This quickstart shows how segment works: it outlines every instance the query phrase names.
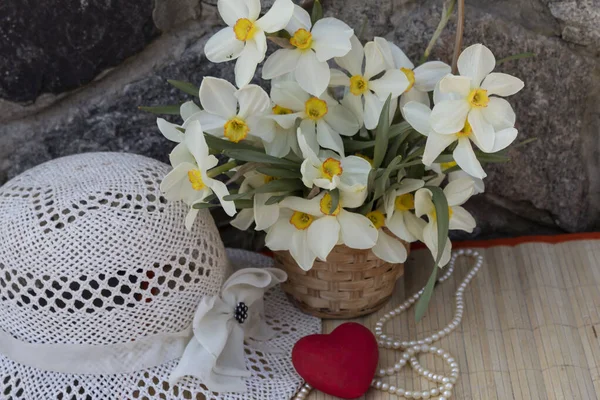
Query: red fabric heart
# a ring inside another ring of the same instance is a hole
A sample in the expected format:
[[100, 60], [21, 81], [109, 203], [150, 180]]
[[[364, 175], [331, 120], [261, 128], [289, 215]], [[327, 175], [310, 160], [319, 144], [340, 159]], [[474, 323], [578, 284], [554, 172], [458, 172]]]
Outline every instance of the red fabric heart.
[[292, 362], [299, 375], [314, 388], [328, 394], [346, 399], [354, 399], [363, 395], [369, 388], [376, 371], [379, 356], [376, 339], [369, 329], [357, 323], [344, 323], [328, 334], [317, 334], [304, 337], [297, 342], [292, 351]]

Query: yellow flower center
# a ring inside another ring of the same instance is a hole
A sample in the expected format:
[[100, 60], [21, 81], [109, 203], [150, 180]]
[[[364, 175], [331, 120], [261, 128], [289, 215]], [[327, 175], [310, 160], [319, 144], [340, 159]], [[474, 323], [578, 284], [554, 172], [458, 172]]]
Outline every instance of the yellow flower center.
[[456, 161], [449, 161], [451, 162], [440, 163], [440, 165], [443, 171], [447, 170], [456, 166], [457, 165]]
[[368, 89], [368, 82], [363, 76], [359, 75], [355, 75], [350, 78], [350, 92], [353, 94], [357, 96], [364, 94]]
[[316, 121], [320, 119], [326, 115], [328, 111], [327, 103], [323, 100], [316, 97], [313, 97], [305, 102], [305, 111], [309, 119]]
[[255, 26], [252, 21], [246, 18], [239, 18], [236, 22], [233, 28], [236, 38], [241, 41], [246, 41], [252, 39], [257, 31]]
[[404, 73], [407, 78], [409, 82], [409, 86], [406, 88], [405, 92], [407, 92], [411, 90], [415, 83], [415, 75], [413, 70], [412, 69], [404, 68], [400, 68], [400, 70]]
[[477, 108], [482, 108], [487, 107], [489, 102], [489, 98], [487, 94], [487, 90], [481, 89], [472, 89], [468, 96], [468, 100], [472, 107]]
[[[448, 210], [448, 215], [449, 221], [452, 218], [453, 212], [452, 208], [449, 205]], [[433, 209], [431, 214], [432, 220], [436, 220], [437, 219], [437, 215], [435, 209]]]
[[332, 203], [332, 199], [330, 193], [326, 193], [323, 197], [320, 202], [320, 209], [322, 213], [326, 215], [337, 216], [339, 213], [341, 209], [339, 202], [338, 203], [335, 210], [331, 212]]
[[311, 48], [312, 44], [312, 34], [308, 31], [302, 28], [296, 31], [293, 36], [289, 40], [292, 45], [301, 50], [305, 50]]
[[195, 169], [188, 171], [188, 178], [191, 184], [193, 189], [197, 191], [203, 190], [206, 186], [203, 181], [201, 171], [197, 170], [198, 169]]
[[246, 138], [250, 130], [249, 126], [248, 126], [244, 120], [238, 117], [234, 117], [226, 122], [224, 126], [224, 136], [232, 142], [236, 143]]
[[290, 219], [290, 223], [295, 226], [298, 230], [304, 230], [308, 228], [312, 223], [314, 221], [314, 217], [308, 214], [302, 212], [296, 211], [295, 211], [291, 217]]
[[275, 115], [285, 115], [293, 113], [293, 112], [291, 109], [287, 108], [277, 105], [275, 105], [272, 109], [272, 110]]
[[343, 172], [340, 161], [333, 158], [328, 158], [322, 163], [321, 168], [321, 175], [331, 181], [334, 176], [340, 176]]
[[373, 159], [365, 155], [359, 153], [355, 153], [355, 156], [359, 157], [363, 159], [364, 159], [369, 162], [369, 164], [373, 165]]
[[415, 208], [414, 198], [414, 194], [408, 193], [396, 197], [395, 202], [395, 209], [399, 211], [407, 211]]
[[264, 179], [264, 183], [266, 184], [270, 182], [278, 179], [278, 178], [271, 176], [265, 176]]
[[382, 212], [375, 210], [377, 211], [372, 211], [366, 214], [366, 217], [372, 222], [376, 229], [379, 229], [385, 226], [385, 218]]
[[472, 128], [468, 121], [469, 120], [467, 120], [462, 130], [456, 133], [457, 136], [460, 137], [467, 137], [467, 138], [471, 135], [472, 131]]

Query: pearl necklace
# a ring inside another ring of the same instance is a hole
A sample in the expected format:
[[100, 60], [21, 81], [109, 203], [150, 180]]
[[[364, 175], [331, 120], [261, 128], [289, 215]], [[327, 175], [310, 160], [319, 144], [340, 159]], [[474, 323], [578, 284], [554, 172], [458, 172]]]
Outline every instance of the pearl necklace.
[[[431, 345], [455, 330], [462, 320], [464, 305], [463, 295], [466, 288], [483, 264], [483, 257], [476, 251], [469, 249], [465, 250], [461, 249], [453, 253], [444, 275], [438, 278], [438, 283], [442, 283], [450, 277], [454, 269], [456, 259], [460, 256], [470, 256], [476, 258], [476, 263], [461, 283], [456, 292], [455, 297], [456, 302], [454, 318], [445, 328], [430, 336], [416, 341], [403, 341], [389, 336], [383, 333], [383, 325], [394, 317], [399, 315], [414, 305], [424, 291], [424, 288], [419, 291], [393, 310], [385, 314], [375, 325], [375, 334], [379, 347], [403, 351], [399, 360], [393, 367], [379, 369], [376, 375], [380, 377], [396, 375], [407, 363], [418, 374], [437, 385], [434, 389], [419, 391], [409, 391], [383, 382], [377, 378], [373, 380], [371, 386], [376, 389], [408, 399], [424, 399], [437, 398], [437, 400], [448, 400], [452, 395], [452, 391], [459, 375], [459, 365], [450, 354], [444, 350]], [[429, 371], [420, 365], [416, 356], [421, 353], [430, 353], [443, 359], [450, 367], [450, 375], [446, 376]], [[293, 400], [304, 400], [313, 388], [308, 384], [304, 384]]]

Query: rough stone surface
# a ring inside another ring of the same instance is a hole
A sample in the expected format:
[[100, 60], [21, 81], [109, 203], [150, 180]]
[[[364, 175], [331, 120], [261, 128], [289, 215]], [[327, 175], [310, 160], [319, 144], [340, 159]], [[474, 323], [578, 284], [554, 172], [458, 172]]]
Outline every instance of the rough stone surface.
[[[586, 22], [590, 3], [541, 0], [468, 0], [464, 44], [483, 43], [490, 47], [499, 59], [522, 52], [535, 52], [536, 58], [511, 61], [498, 66], [498, 70], [518, 76], [526, 82], [525, 90], [509, 99], [516, 111], [520, 140], [537, 136], [537, 142], [511, 150], [511, 163], [489, 166], [485, 194], [472, 199], [467, 206], [475, 215], [479, 225], [473, 236], [484, 237], [600, 229], [600, 63], [597, 44], [592, 40], [572, 40], [565, 36], [566, 27], [576, 27], [590, 37], [599, 25]], [[186, 80], [199, 85], [204, 75], [233, 78], [233, 63], [210, 64], [203, 55], [203, 46], [207, 39], [221, 27], [212, 0], [204, 0], [202, 4], [202, 17], [166, 26], [180, 14], [170, 17], [161, 16], [167, 25], [157, 22], [167, 32], [134, 57], [75, 92], [51, 98], [39, 98], [33, 106], [22, 107], [0, 126], [0, 183], [30, 167], [52, 158], [84, 151], [113, 150], [145, 154], [165, 161], [172, 144], [163, 139], [155, 127], [155, 116], [137, 111], [139, 105], [171, 104], [191, 98], [166, 84], [166, 78]], [[326, 15], [339, 17], [359, 31], [368, 18], [363, 37], [384, 36], [400, 45], [412, 59], [417, 60], [428, 43], [441, 14], [441, 1], [393, 0], [324, 0]], [[227, 227], [224, 216], [217, 212], [215, 216], [229, 245], [258, 249], [262, 244], [261, 235], [241, 234]], [[450, 62], [454, 40], [454, 20], [451, 21], [430, 58]], [[194, 0], [173, 0], [183, 8], [196, 4]]]
[[29, 102], [46, 92], [56, 93], [75, 88], [90, 81], [104, 69], [117, 65], [129, 56], [138, 53], [156, 34], [152, 19], [152, 0], [133, 1], [55, 0], [2, 0], [0, 4], [0, 98], [21, 102]]
[[567, 41], [586, 46], [591, 45], [600, 45], [600, 0], [581, 0], [579, 1], [559, 1], [549, 3], [549, 8], [553, 16], [558, 19], [563, 23], [562, 38]]
[[163, 32], [167, 32], [176, 28], [186, 21], [192, 19], [198, 19], [201, 15], [202, 8], [199, 0], [155, 0], [155, 6], [152, 14], [156, 27]]

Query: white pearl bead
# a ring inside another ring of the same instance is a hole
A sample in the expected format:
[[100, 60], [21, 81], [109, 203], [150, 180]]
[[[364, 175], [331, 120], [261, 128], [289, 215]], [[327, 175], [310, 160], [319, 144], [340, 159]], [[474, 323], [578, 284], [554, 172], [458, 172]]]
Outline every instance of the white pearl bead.
[[413, 398], [413, 394], [412, 391], [405, 391], [404, 397], [408, 399]]
[[442, 383], [448, 383], [450, 382], [449, 378], [445, 377], [442, 379]]
[[448, 398], [450, 398], [452, 396], [452, 392], [448, 391], [444, 391], [443, 393], [442, 391], [442, 396]]
[[447, 383], [443, 385], [444, 389], [450, 391], [453, 389], [454, 385], [450, 383]]
[[434, 396], [440, 395], [439, 394], [439, 390], [436, 388], [434, 388], [430, 390], [431, 395]]
[[423, 391], [422, 394], [422, 398], [424, 399], [428, 399], [432, 396], [431, 395], [430, 391]]
[[405, 389], [399, 388], [397, 389], [396, 390], [396, 394], [399, 396], [405, 396], [405, 392], [407, 391], [403, 390]]
[[387, 369], [387, 375], [394, 375], [395, 373], [395, 371], [393, 367], [391, 367]]
[[381, 390], [384, 391], [388, 391], [389, 389], [389, 384], [387, 383], [383, 383], [381, 387]]
[[377, 389], [381, 389], [383, 383], [381, 381], [377, 381], [375, 387]]
[[397, 389], [396, 386], [390, 385], [389, 388], [389, 392], [393, 394], [395, 394]]

